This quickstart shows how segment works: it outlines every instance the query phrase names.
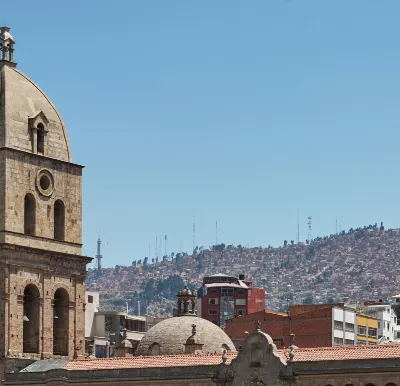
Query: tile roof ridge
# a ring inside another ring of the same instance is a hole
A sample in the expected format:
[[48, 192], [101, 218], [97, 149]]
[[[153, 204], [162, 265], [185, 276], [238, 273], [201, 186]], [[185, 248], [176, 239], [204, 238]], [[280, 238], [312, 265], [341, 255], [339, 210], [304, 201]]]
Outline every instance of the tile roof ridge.
[[[389, 347], [400, 347], [400, 343], [391, 343], [389, 344], [364, 345], [348, 346], [332, 346], [310, 347], [305, 347], [301, 348], [301, 347], [296, 348], [296, 352], [323, 351], [327, 351], [350, 350], [374, 350]], [[278, 350], [278, 352], [286, 352], [290, 349], [287, 348]]]

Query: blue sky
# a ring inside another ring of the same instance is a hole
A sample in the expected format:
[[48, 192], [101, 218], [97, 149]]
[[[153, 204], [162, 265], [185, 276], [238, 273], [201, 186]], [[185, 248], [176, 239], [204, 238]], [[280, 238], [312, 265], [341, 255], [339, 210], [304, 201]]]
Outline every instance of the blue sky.
[[196, 244], [208, 246], [215, 243], [215, 220], [219, 222], [219, 240], [227, 244], [260, 245], [281, 245], [284, 239], [296, 239], [297, 213], [300, 219], [300, 240], [307, 237], [307, 216], [313, 217], [313, 236], [334, 233], [336, 216], [343, 229], [384, 221], [386, 227], [399, 227], [400, 99], [399, 1], [345, 0], [240, 0], [196, 1], [192, 0], [40, 1], [31, 2], [14, 0], [1, 5], [0, 20], [8, 25], [17, 43], [15, 55], [19, 68], [42, 87], [58, 108], [67, 126], [74, 162], [84, 164], [83, 196], [84, 204], [83, 231], [84, 254], [94, 256], [99, 229], [104, 243], [104, 265], [128, 264], [147, 255], [149, 246], [154, 257], [155, 238], [168, 235], [168, 252], [189, 251], [192, 246], [192, 223], [196, 223]]

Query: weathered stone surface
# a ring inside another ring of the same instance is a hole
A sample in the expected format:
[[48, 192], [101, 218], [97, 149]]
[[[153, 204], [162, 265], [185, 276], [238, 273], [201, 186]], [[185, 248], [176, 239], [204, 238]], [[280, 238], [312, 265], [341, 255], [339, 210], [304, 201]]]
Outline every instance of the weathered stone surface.
[[221, 352], [225, 349], [228, 351], [235, 351], [235, 347], [230, 339], [221, 328], [210, 322], [205, 319], [199, 318], [195, 316], [181, 316], [167, 319], [166, 319], [152, 327], [145, 335], [141, 341], [136, 351], [135, 355], [152, 355], [152, 348], [155, 344], [159, 345], [159, 350], [154, 354], [163, 355], [167, 355], [184, 354], [186, 341], [192, 334], [192, 324], [196, 325], [196, 339], [203, 345], [201, 353], [210, 353]]
[[71, 155], [65, 126], [59, 114], [47, 96], [28, 78], [15, 68], [15, 64], [0, 59], [0, 385], [6, 371], [17, 370], [29, 361], [62, 356], [70, 359], [84, 355], [84, 310], [86, 265], [91, 259], [82, 256], [82, 166], [71, 163]]

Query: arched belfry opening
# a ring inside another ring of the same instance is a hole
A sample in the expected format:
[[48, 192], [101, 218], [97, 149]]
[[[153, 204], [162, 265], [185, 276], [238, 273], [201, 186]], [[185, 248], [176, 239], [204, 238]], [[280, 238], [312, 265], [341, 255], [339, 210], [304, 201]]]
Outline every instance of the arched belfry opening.
[[24, 232], [25, 234], [34, 236], [35, 235], [36, 227], [36, 202], [34, 197], [33, 194], [29, 193], [25, 195], [24, 202]]
[[53, 315], [53, 354], [56, 355], [68, 356], [69, 328], [69, 296], [67, 291], [62, 288], [58, 288], [54, 294]]
[[29, 284], [24, 288], [23, 309], [23, 352], [26, 353], [39, 353], [39, 331], [40, 297], [40, 293], [37, 287], [33, 284]]
[[54, 208], [54, 237], [57, 241], [58, 240], [64, 241], [65, 237], [65, 206], [62, 200], [59, 199], [55, 201]]
[[39, 123], [37, 127], [37, 153], [44, 155], [45, 139], [45, 129], [42, 123]]

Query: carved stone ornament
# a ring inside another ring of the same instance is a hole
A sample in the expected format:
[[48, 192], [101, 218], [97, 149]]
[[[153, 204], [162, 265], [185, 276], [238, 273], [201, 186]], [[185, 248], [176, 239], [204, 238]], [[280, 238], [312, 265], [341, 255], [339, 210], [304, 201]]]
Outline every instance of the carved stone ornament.
[[249, 382], [248, 381], [247, 386], [266, 386], [266, 385], [263, 381], [259, 380], [253, 380]]
[[53, 194], [54, 190], [54, 179], [52, 174], [49, 170], [45, 169], [41, 169], [37, 174], [36, 181], [36, 186], [41, 195], [48, 197], [49, 197]]

